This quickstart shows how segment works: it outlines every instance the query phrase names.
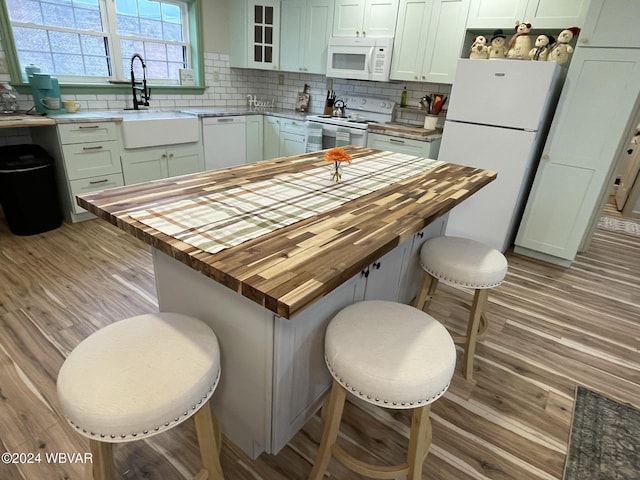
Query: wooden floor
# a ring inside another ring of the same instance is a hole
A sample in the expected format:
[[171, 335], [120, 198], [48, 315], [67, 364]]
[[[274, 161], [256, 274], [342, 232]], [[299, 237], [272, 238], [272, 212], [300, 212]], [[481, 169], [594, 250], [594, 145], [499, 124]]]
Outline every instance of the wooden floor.
[[[432, 407], [433, 445], [425, 463], [424, 480], [546, 480], [562, 478], [576, 385], [581, 384], [640, 408], [640, 238], [597, 230], [589, 252], [579, 256], [571, 268], [563, 269], [509, 253], [509, 271], [505, 282], [490, 293], [490, 333], [478, 348], [475, 374], [477, 385], [468, 385], [457, 373], [449, 392]], [[145, 246], [101, 221], [92, 220], [31, 237], [14, 237], [0, 221], [0, 443], [4, 451], [41, 455], [39, 463], [12, 465], [0, 464], [0, 479], [80, 479], [84, 465], [46, 461], [45, 453], [87, 453], [89, 444], [64, 422], [55, 394], [56, 375], [65, 357], [85, 336], [110, 322], [157, 309], [150, 256]], [[183, 479], [197, 472], [198, 458], [192, 422], [187, 422], [165, 434], [116, 448], [116, 463], [122, 479]], [[228, 479], [294, 480], [307, 478], [320, 435], [319, 417], [315, 416], [279, 454], [252, 461], [225, 442], [222, 451], [222, 465]], [[361, 404], [348, 404], [341, 440], [349, 449], [368, 448], [372, 459], [384, 462], [401, 462], [409, 425], [407, 412], [372, 409]], [[463, 329], [464, 311], [449, 311], [436, 304], [432, 313], [452, 329]], [[357, 479], [334, 462], [329, 466], [334, 479]]]

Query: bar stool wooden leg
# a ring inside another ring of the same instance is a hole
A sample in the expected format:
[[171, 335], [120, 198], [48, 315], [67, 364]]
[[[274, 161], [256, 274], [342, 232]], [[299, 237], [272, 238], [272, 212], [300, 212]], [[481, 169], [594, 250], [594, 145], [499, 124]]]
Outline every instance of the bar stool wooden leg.
[[422, 284], [419, 292], [416, 298], [414, 305], [418, 309], [426, 312], [432, 300], [436, 290], [439, 282], [438, 279], [425, 272], [423, 276]]
[[477, 339], [481, 321], [487, 306], [488, 294], [488, 289], [477, 289], [475, 292], [469, 321], [467, 327], [467, 334], [463, 358], [462, 373], [465, 377], [467, 381], [471, 381], [473, 374], [473, 365]]
[[219, 458], [219, 452], [221, 447], [220, 440], [219, 429], [212, 413], [209, 401], [206, 402], [194, 415], [196, 431], [203, 467], [203, 471], [199, 472], [196, 478], [207, 478], [210, 480], [220, 480], [224, 479]]
[[430, 447], [432, 436], [432, 428], [430, 418], [430, 404], [422, 407], [417, 408], [413, 411], [407, 459], [408, 469], [407, 480], [421, 480], [423, 464]]
[[334, 379], [331, 390], [328, 403], [324, 403], [327, 408], [327, 412], [324, 418], [324, 422], [321, 440], [317, 456], [308, 480], [321, 480], [327, 468], [332, 455], [332, 447], [336, 442], [338, 434], [346, 396], [346, 390]]
[[90, 450], [92, 454], [92, 468], [90, 470], [93, 480], [114, 480], [113, 455], [113, 444], [106, 442], [101, 442], [94, 440], [90, 440]]

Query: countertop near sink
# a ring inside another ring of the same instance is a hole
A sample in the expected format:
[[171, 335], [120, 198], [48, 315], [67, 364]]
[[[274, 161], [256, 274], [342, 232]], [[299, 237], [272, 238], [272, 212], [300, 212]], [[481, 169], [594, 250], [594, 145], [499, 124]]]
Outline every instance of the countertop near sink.
[[0, 115], [0, 128], [18, 128], [42, 126], [49, 126], [57, 124], [54, 119], [50, 117], [38, 115], [15, 114]]
[[382, 124], [376, 123], [370, 123], [368, 126], [368, 132], [392, 136], [397, 137], [406, 138], [424, 141], [430, 141], [442, 137], [442, 129], [434, 129], [428, 130], [418, 126], [406, 124], [394, 123], [386, 123]]
[[267, 115], [280, 117], [303, 121], [310, 115], [316, 115], [316, 113], [308, 112], [300, 112], [287, 109], [269, 108], [261, 108], [253, 109], [246, 107], [201, 107], [203, 108], [181, 109], [181, 112], [200, 116], [201, 117], [239, 116], [244, 115]]

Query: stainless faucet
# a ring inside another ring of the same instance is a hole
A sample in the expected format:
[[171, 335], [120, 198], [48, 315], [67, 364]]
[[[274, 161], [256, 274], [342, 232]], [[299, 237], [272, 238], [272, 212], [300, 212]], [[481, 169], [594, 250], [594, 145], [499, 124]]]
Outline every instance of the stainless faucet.
[[[133, 99], [133, 109], [138, 110], [140, 106], [149, 106], [150, 94], [150, 88], [147, 88], [146, 73], [146, 65], [141, 55], [137, 53], [134, 53], [131, 58], [131, 67], [130, 71]], [[143, 75], [142, 87], [140, 86], [141, 82], [136, 82], [134, 72], [134, 60], [137, 58], [140, 62], [142, 67]], [[140, 101], [137, 97], [137, 91], [140, 91]]]

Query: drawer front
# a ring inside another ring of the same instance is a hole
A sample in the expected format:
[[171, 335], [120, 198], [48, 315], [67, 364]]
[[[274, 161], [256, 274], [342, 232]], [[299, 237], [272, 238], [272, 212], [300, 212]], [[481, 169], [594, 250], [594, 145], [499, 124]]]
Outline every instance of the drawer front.
[[105, 189], [122, 186], [124, 185], [123, 177], [121, 173], [108, 175], [78, 180], [69, 181], [72, 208], [74, 213], [79, 214], [86, 212], [86, 210], [77, 205], [76, 195], [81, 195]]
[[58, 125], [60, 137], [60, 142], [63, 144], [69, 144], [102, 141], [117, 140], [117, 134], [116, 126], [114, 122], [95, 122], [91, 123], [74, 123]]
[[112, 174], [122, 172], [118, 144], [115, 140], [107, 142], [98, 142], [79, 144], [63, 145], [63, 153], [68, 180], [73, 180], [91, 177], [95, 176]]
[[306, 129], [304, 121], [287, 119], [281, 119], [280, 128], [280, 132], [292, 133], [294, 134], [305, 135]]

